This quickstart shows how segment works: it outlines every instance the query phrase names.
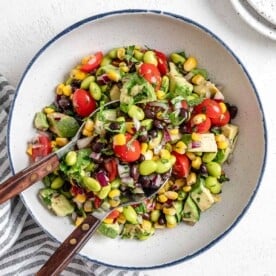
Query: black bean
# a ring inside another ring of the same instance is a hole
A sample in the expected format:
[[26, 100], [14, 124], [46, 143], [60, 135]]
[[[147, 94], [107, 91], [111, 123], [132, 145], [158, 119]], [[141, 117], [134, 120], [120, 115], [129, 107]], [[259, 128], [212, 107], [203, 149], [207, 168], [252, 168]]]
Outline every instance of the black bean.
[[93, 143], [92, 146], [92, 150], [97, 153], [100, 153], [103, 148], [104, 148], [104, 144], [99, 142], [95, 142], [97, 143]]
[[151, 184], [151, 179], [149, 177], [145, 176], [140, 176], [138, 181], [139, 181], [140, 184], [145, 188], [149, 188]]
[[137, 181], [139, 177], [138, 166], [137, 164], [132, 164], [130, 168], [130, 176], [135, 180], [133, 181]]
[[120, 124], [116, 122], [112, 122], [109, 124], [109, 128], [112, 130], [119, 130], [120, 128]]
[[163, 214], [161, 214], [158, 220], [158, 224], [163, 225], [167, 222], [166, 221], [165, 218]]
[[236, 106], [232, 105], [229, 107], [228, 108], [230, 115], [231, 119], [234, 119], [236, 117], [238, 110], [238, 108]]
[[200, 174], [207, 176], [208, 174], [207, 168], [205, 164], [201, 164], [201, 165], [199, 169]]
[[58, 107], [59, 106], [62, 110], [66, 110], [71, 108], [71, 103], [68, 97], [62, 96], [57, 100]]
[[154, 119], [155, 115], [153, 111], [151, 109], [147, 109], [147, 107], [144, 111], [145, 113], [145, 117], [149, 119]]
[[157, 137], [158, 133], [157, 130], [153, 129], [149, 131], [149, 136], [150, 134], [151, 138], [153, 138]]
[[163, 129], [164, 128], [162, 122], [159, 120], [155, 119], [153, 122], [154, 126], [158, 129]]
[[186, 126], [188, 125], [184, 123], [185, 124], [181, 124], [179, 127], [179, 131], [183, 134], [186, 134], [191, 133], [190, 130], [189, 126]]

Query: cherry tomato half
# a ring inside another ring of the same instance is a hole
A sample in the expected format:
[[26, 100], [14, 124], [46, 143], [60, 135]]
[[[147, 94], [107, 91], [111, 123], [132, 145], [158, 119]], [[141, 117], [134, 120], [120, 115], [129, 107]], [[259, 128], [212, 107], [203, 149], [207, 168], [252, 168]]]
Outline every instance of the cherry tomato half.
[[212, 125], [211, 120], [210, 118], [206, 117], [206, 120], [203, 122], [199, 124], [191, 126], [191, 128], [192, 132], [203, 133], [204, 133], [208, 132], [211, 126]]
[[127, 162], [133, 162], [139, 159], [141, 153], [141, 149], [140, 144], [138, 140], [135, 140], [131, 141], [132, 137], [130, 134], [126, 134], [126, 144], [124, 145], [113, 145], [113, 149], [117, 157], [118, 156], [122, 161]]
[[218, 126], [222, 126], [228, 123], [229, 123], [230, 119], [230, 114], [228, 110], [225, 113], [221, 114], [219, 118], [212, 118], [211, 121], [213, 125]]
[[212, 118], [218, 118], [221, 116], [222, 112], [218, 102], [214, 101], [216, 100], [208, 99], [204, 99], [201, 103], [194, 108], [194, 111], [197, 113], [202, 113], [206, 114], [207, 117]]
[[161, 82], [161, 77], [160, 73], [158, 69], [155, 65], [147, 63], [143, 63], [140, 67], [139, 70], [139, 74], [146, 79], [149, 83], [153, 84], [156, 90], [157, 90], [160, 88]]
[[114, 210], [106, 217], [109, 219], [113, 219], [113, 220], [117, 218], [118, 216], [119, 218], [120, 212], [121, 211], [119, 211], [115, 209], [116, 210]]
[[190, 171], [190, 161], [188, 157], [184, 154], [180, 154], [176, 152], [173, 151], [172, 154], [176, 157], [176, 161], [174, 165], [173, 166], [173, 174], [180, 178], [188, 176]]
[[90, 93], [83, 89], [77, 89], [73, 94], [72, 101], [74, 109], [77, 114], [82, 117], [86, 117], [87, 116], [96, 109], [96, 101], [91, 97]]
[[162, 76], [166, 75], [168, 72], [168, 64], [166, 55], [163, 53], [155, 50], [155, 52], [158, 63], [157, 67]]
[[44, 135], [39, 135], [38, 137], [38, 141], [32, 145], [32, 160], [35, 161], [36, 161], [41, 158], [46, 156], [52, 152], [51, 142], [48, 136]]
[[104, 164], [105, 168], [108, 174], [108, 177], [110, 182], [114, 180], [117, 176], [118, 174], [117, 164], [115, 159], [109, 159], [104, 162]]
[[97, 68], [100, 64], [103, 58], [103, 53], [99, 51], [100, 52], [96, 52], [93, 56], [92, 54], [91, 56], [86, 64], [83, 64], [80, 68], [81, 71], [88, 73], [92, 71]]

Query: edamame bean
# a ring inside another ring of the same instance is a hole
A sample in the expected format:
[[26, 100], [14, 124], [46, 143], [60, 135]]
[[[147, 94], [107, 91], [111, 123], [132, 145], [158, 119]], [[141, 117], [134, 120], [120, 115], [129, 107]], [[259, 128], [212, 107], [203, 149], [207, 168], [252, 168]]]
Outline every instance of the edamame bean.
[[165, 215], [166, 220], [168, 224], [173, 225], [177, 224], [177, 221], [175, 215]]
[[95, 192], [99, 192], [101, 190], [101, 186], [99, 182], [95, 179], [91, 177], [85, 176], [82, 179], [82, 181], [85, 187], [90, 191]]
[[100, 100], [100, 99], [102, 95], [101, 89], [100, 88], [98, 84], [94, 82], [91, 82], [89, 88], [90, 93], [92, 97], [96, 100]]
[[134, 53], [134, 57], [139, 61], [142, 61], [143, 60], [143, 56], [144, 56], [143, 52], [139, 51], [140, 50], [135, 49], [133, 53]]
[[160, 174], [164, 173], [168, 171], [172, 168], [172, 164], [170, 160], [166, 159], [160, 159], [156, 161], [157, 166], [155, 171], [156, 173], [160, 173]]
[[119, 87], [115, 84], [115, 86], [114, 84], [110, 90], [109, 95], [110, 95], [110, 99], [113, 101], [115, 100], [119, 100], [120, 98], [120, 91]]
[[157, 167], [157, 163], [155, 161], [151, 160], [144, 160], [146, 161], [142, 161], [139, 166], [139, 173], [142, 175], [146, 176], [151, 174], [155, 172]]
[[99, 198], [101, 199], [105, 199], [110, 191], [111, 190], [111, 186], [109, 183], [109, 185], [102, 187], [98, 195]]
[[209, 174], [210, 174], [211, 176], [218, 177], [221, 175], [222, 168], [221, 170], [221, 165], [217, 163], [212, 161], [212, 162], [207, 163], [206, 166], [208, 173]]
[[203, 154], [202, 159], [203, 162], [208, 163], [210, 162], [216, 157], [217, 153], [215, 152], [207, 152]]
[[184, 64], [185, 60], [186, 59], [182, 56], [176, 53], [172, 53], [170, 56], [170, 57], [173, 62], [174, 63], [176, 64], [181, 63], [179, 64]]
[[129, 108], [128, 113], [128, 115], [132, 118], [134, 118], [140, 121], [144, 119], [145, 115], [145, 114], [142, 108], [139, 107], [135, 105], [133, 105]]
[[125, 206], [123, 209], [123, 213], [127, 221], [133, 224], [137, 224], [138, 223], [137, 218], [137, 214], [133, 207], [129, 205], [130, 206]]
[[117, 56], [117, 49], [115, 49], [117, 48], [113, 49], [110, 51], [109, 51], [108, 55], [111, 59], [115, 59]]
[[149, 63], [154, 65], [157, 66], [158, 62], [154, 51], [149, 50], [145, 52], [143, 57], [143, 61], [146, 63]]
[[119, 187], [121, 184], [121, 180], [118, 178], [117, 178], [110, 183], [111, 184], [111, 188], [114, 189], [120, 188]]
[[61, 177], [57, 177], [52, 181], [51, 186], [51, 188], [54, 189], [58, 189], [62, 187], [64, 183], [64, 181]]
[[89, 76], [85, 78], [81, 83], [80, 88], [84, 89], [88, 89], [90, 85], [90, 83], [95, 81], [95, 77], [93, 76]]
[[150, 220], [153, 222], [157, 222], [159, 218], [161, 213], [160, 214], [160, 210], [153, 210], [150, 215]]
[[208, 188], [212, 193], [216, 194], [221, 192], [221, 185], [218, 181], [216, 177], [212, 176], [208, 176], [205, 180], [205, 184], [206, 188]]
[[141, 122], [141, 126], [143, 126], [147, 129], [145, 130], [150, 130], [152, 127], [153, 123], [153, 119], [146, 119]]
[[107, 55], [106, 57], [105, 55], [101, 62], [100, 66], [104, 66], [110, 64], [112, 60], [112, 58], [111, 57]]
[[77, 153], [74, 151], [69, 151], [66, 155], [65, 159], [65, 163], [69, 166], [71, 166], [75, 165], [75, 164], [77, 161]]

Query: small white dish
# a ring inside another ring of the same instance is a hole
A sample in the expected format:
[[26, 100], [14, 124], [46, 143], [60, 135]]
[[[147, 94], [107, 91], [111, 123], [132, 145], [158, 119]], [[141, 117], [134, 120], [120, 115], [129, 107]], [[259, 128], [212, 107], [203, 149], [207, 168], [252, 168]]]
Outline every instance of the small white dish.
[[[275, 22], [276, 20], [275, 5], [274, 9], [269, 9], [269, 2], [273, 1], [256, 1], [250, 0], [252, 1], [242, 0], [231, 0], [231, 2], [238, 15], [248, 24], [257, 31], [267, 37], [273, 40], [276, 40], [276, 26]], [[265, 6], [261, 4], [266, 2]]]

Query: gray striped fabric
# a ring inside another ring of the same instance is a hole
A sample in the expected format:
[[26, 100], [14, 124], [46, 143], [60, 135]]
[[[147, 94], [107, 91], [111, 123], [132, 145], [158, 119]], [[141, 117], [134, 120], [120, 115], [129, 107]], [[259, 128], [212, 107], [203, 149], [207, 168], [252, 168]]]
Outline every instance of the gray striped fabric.
[[[1, 205], [0, 206], [0, 276], [12, 275], [34, 275], [42, 265], [54, 251], [57, 248], [58, 244], [50, 239], [34, 221], [28, 214], [19, 197], [14, 199]], [[10, 175], [10, 171], [6, 147], [7, 118], [11, 101], [14, 93], [14, 88], [10, 86], [7, 80], [0, 74], [0, 183]], [[113, 269], [87, 261], [77, 256], [67, 267], [61, 275], [76, 275], [117, 276], [130, 275], [135, 276], [142, 274], [135, 271], [124, 271]]]

